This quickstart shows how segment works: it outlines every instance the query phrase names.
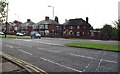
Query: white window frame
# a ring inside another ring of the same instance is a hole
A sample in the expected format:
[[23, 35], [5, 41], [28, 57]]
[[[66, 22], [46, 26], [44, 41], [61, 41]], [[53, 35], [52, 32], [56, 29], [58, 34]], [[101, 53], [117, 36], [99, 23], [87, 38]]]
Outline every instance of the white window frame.
[[80, 29], [80, 26], [78, 24], [77, 29]]
[[86, 28], [86, 26], [83, 27]]
[[70, 26], [69, 29], [73, 29], [73, 26]]
[[94, 32], [91, 32], [91, 36], [94, 36]]
[[80, 36], [80, 32], [76, 32], [76, 36]]
[[81, 33], [84, 35], [85, 33], [86, 32]]

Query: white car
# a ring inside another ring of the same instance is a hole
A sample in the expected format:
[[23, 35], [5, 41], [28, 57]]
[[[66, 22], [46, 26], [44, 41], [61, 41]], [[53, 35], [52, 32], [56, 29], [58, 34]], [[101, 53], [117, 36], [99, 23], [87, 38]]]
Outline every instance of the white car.
[[24, 36], [24, 34], [19, 32], [18, 32], [17, 31], [16, 36]]
[[0, 35], [4, 35], [4, 33], [2, 32], [0, 32]]

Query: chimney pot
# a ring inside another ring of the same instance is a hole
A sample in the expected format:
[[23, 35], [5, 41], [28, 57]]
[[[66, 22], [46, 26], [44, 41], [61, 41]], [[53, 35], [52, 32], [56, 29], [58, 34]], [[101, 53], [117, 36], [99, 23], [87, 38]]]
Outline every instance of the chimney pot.
[[28, 19], [27, 18], [27, 22], [30, 22], [32, 20]]
[[49, 20], [49, 17], [47, 16], [46, 15], [45, 20]]
[[86, 19], [87, 24], [89, 19], [87, 16]]

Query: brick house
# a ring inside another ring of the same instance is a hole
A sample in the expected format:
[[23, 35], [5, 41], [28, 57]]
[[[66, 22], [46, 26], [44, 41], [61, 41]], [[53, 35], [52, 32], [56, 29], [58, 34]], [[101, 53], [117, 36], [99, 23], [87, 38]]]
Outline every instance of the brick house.
[[27, 19], [27, 22], [23, 23], [19, 26], [19, 32], [26, 33], [28, 35], [30, 35], [30, 32], [33, 31], [33, 26], [35, 23], [30, 20], [32, 19]]
[[[33, 27], [34, 31], [39, 31], [37, 32], [41, 33], [42, 36], [50, 36], [52, 37], [58, 34], [56, 33], [58, 28], [63, 28], [62, 27], [60, 24], [53, 20], [49, 19], [48, 15], [47, 17], [46, 15], [45, 20], [43, 20], [33, 25], [35, 26]], [[63, 29], [61, 29], [61, 30], [62, 30]]]
[[[86, 17], [86, 21], [81, 18], [71, 19], [67, 21], [63, 24], [63, 36], [67, 38], [79, 38], [84, 39], [95, 38], [97, 37], [94, 37], [93, 38], [93, 34], [96, 34], [94, 36], [98, 36], [97, 35], [98, 32], [94, 32], [92, 31], [93, 29], [91, 25], [89, 24], [88, 19], [89, 21], [88, 17]], [[92, 37], [91, 35], [92, 34]]]

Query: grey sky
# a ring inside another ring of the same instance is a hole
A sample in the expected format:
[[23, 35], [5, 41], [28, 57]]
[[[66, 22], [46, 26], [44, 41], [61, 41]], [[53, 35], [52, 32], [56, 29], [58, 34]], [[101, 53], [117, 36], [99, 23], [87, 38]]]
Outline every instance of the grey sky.
[[48, 5], [50, 5], [54, 6], [55, 10], [55, 16], [58, 16], [59, 20], [59, 21], [61, 24], [65, 22], [65, 18], [66, 19], [83, 18], [85, 20], [86, 17], [89, 17], [89, 23], [95, 28], [99, 28], [103, 27], [104, 24], [109, 23], [107, 24], [112, 24], [112, 21], [116, 21], [118, 18], [118, 1], [120, 0], [9, 0], [9, 21], [17, 20], [18, 19], [23, 22], [26, 22], [26, 19], [30, 19], [34, 22], [36, 23], [44, 19], [45, 16], [49, 16], [52, 20], [52, 8], [48, 7]]

